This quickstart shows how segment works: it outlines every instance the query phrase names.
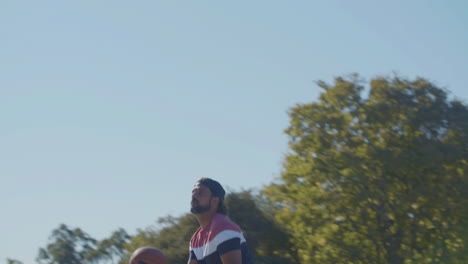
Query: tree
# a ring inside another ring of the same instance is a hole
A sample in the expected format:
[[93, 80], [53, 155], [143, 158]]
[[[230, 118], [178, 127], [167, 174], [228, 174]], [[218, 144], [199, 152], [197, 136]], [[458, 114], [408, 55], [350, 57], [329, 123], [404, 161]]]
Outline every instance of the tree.
[[57, 229], [53, 230], [50, 240], [53, 240], [47, 245], [46, 249], [40, 248], [38, 256], [36, 260], [42, 264], [80, 264], [94, 255], [97, 250], [97, 241], [84, 232], [80, 228], [71, 229], [63, 223]]
[[98, 250], [96, 251], [96, 255], [100, 259], [106, 260], [110, 263], [114, 264], [123, 259], [128, 253], [125, 246], [130, 242], [131, 237], [124, 229], [120, 228], [113, 232], [109, 238], [104, 239], [98, 243]]
[[250, 190], [240, 192], [230, 193], [226, 196], [226, 206], [228, 209], [228, 216], [236, 223], [240, 226], [247, 240], [249, 248], [252, 252], [256, 264], [283, 264], [294, 263], [297, 257], [293, 246], [289, 240], [289, 236], [285, 229], [280, 226], [273, 218], [268, 210], [270, 207], [260, 206], [264, 205], [262, 196], [254, 196]]
[[40, 248], [38, 256], [36, 259], [40, 264], [72, 264], [115, 263], [119, 261], [126, 253], [124, 246], [129, 241], [130, 237], [123, 229], [119, 229], [113, 233], [109, 238], [99, 241], [93, 238], [79, 228], [72, 229], [62, 223], [57, 229], [53, 230], [50, 239], [50, 243], [45, 248]]
[[7, 257], [7, 264], [22, 264], [24, 263], [18, 260], [12, 259], [8, 259]]
[[371, 80], [368, 96], [363, 96], [365, 89], [358, 75], [347, 78], [337, 77], [332, 86], [321, 81], [317, 83], [323, 89], [318, 102], [297, 105], [290, 110], [290, 126], [285, 132], [289, 137], [290, 152], [285, 155], [284, 167], [279, 181], [265, 188], [264, 192], [277, 207], [276, 218], [291, 232], [301, 263], [467, 263], [467, 258], [468, 180], [468, 110], [465, 104], [456, 100], [449, 100], [445, 91], [424, 79], [407, 80], [397, 77], [389, 78], [381, 77]]

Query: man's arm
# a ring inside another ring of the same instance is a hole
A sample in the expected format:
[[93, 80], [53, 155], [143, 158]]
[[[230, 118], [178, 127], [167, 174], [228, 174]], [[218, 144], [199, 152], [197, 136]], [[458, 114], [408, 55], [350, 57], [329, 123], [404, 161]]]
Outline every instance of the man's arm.
[[188, 254], [190, 254], [188, 262], [188, 264], [196, 264], [200, 263], [196, 260], [196, 257], [193, 251], [190, 248], [190, 253]]
[[[224, 253], [226, 254], [221, 255], [221, 259], [223, 264], [242, 264], [242, 254], [240, 249], [236, 250], [234, 250]], [[195, 263], [188, 263], [191, 264], [197, 264]]]

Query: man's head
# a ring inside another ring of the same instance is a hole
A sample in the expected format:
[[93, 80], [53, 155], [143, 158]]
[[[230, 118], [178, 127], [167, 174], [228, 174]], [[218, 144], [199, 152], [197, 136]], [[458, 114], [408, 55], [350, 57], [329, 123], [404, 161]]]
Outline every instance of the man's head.
[[192, 192], [191, 212], [195, 214], [199, 214], [213, 210], [218, 213], [226, 214], [227, 212], [224, 202], [225, 191], [221, 185], [216, 181], [209, 178], [200, 178], [196, 183]]

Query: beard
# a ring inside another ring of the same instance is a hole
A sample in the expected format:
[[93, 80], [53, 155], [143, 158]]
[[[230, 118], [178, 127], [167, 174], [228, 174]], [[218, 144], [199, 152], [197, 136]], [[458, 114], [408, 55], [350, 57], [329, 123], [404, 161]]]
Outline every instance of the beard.
[[[191, 213], [196, 214], [200, 214], [209, 211], [211, 207], [211, 198], [207, 206], [197, 205], [192, 205], [191, 208]], [[197, 202], [198, 204], [198, 201]]]

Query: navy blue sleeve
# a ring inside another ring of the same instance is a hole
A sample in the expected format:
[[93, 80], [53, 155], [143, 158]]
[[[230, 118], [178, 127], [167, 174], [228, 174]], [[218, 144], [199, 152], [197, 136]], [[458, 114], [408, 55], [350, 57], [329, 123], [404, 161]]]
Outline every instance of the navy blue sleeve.
[[189, 261], [192, 260], [197, 260], [196, 256], [195, 255], [193, 250], [190, 250]]
[[217, 250], [220, 256], [221, 256], [230, 251], [235, 250], [240, 250], [241, 248], [240, 238], [233, 238], [225, 241], [218, 245]]

